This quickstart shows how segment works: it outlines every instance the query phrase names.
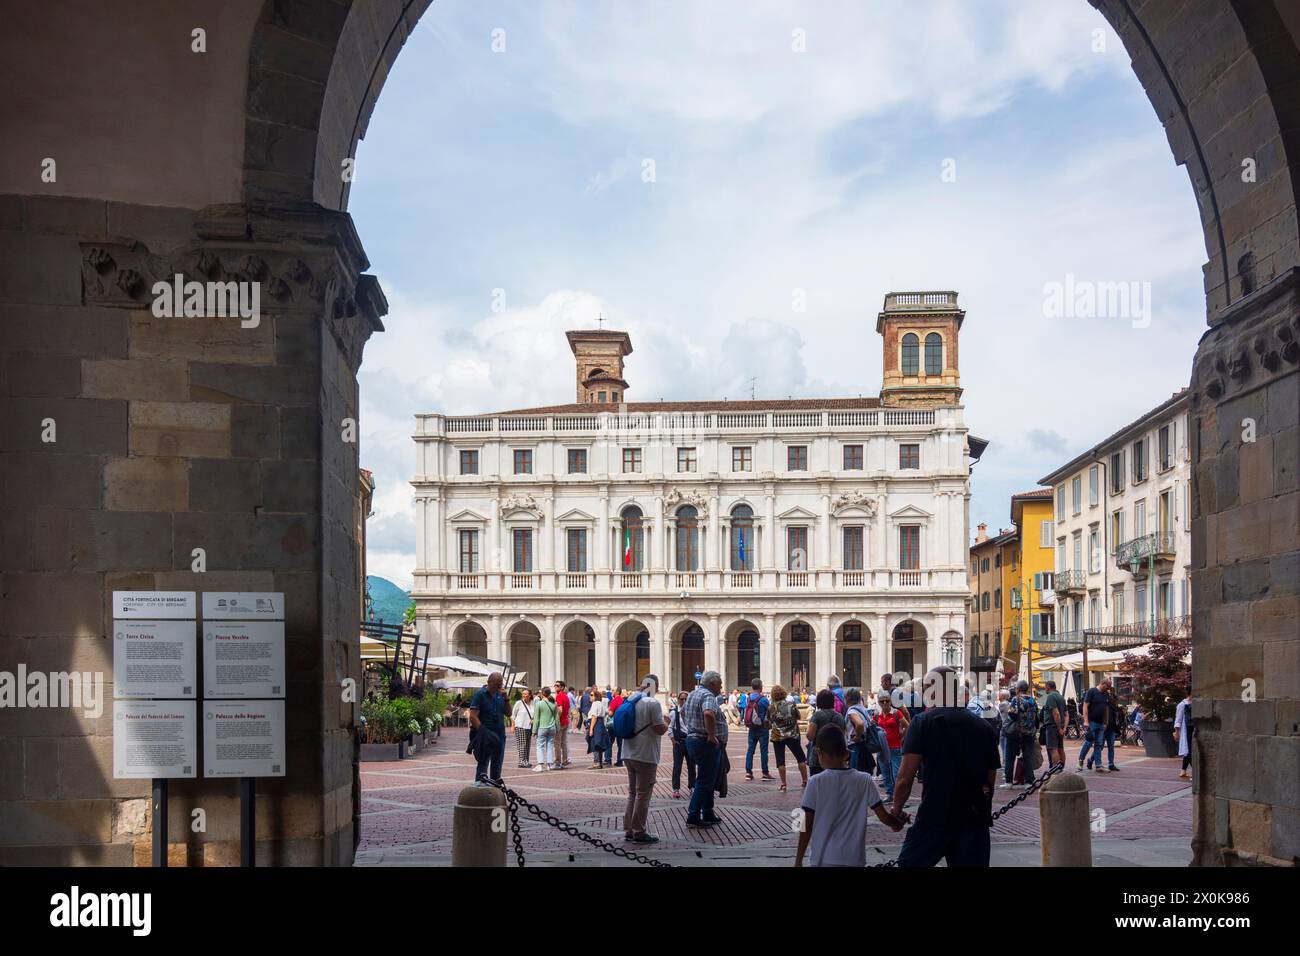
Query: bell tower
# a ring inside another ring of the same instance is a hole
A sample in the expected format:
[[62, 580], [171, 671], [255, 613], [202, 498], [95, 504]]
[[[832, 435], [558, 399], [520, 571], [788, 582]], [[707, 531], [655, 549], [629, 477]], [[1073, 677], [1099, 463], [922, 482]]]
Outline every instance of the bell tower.
[[958, 359], [958, 339], [965, 312], [957, 306], [957, 292], [947, 291], [886, 293], [883, 309], [878, 315], [877, 330], [883, 341], [883, 369], [881, 405], [892, 407], [932, 407], [938, 405], [958, 405], [961, 395]]
[[576, 401], [581, 404], [619, 404], [626, 401], [627, 381], [623, 378], [624, 366], [623, 358], [632, 352], [630, 337], [625, 331], [593, 329], [565, 332], [575, 358], [576, 388]]

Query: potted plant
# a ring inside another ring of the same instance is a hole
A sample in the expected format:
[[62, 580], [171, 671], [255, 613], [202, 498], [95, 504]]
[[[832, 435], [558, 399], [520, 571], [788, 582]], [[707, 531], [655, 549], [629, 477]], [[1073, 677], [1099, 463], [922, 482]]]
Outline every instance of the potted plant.
[[1177, 705], [1186, 695], [1191, 683], [1191, 666], [1185, 661], [1190, 649], [1190, 640], [1185, 638], [1159, 638], [1151, 644], [1148, 654], [1139, 656], [1126, 652], [1120, 671], [1131, 678], [1135, 697], [1142, 711], [1141, 733], [1146, 754], [1152, 757], [1177, 757], [1178, 747], [1173, 735], [1173, 721]]
[[361, 734], [360, 761], [387, 761], [403, 759], [406, 754], [405, 736], [406, 731], [391, 701], [379, 698], [363, 700], [361, 709], [362, 723]]

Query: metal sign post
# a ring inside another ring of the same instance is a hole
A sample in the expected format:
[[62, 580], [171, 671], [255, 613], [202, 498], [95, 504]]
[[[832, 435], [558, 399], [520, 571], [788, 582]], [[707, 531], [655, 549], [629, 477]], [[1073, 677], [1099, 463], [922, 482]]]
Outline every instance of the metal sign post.
[[152, 778], [152, 857], [151, 866], [157, 868], [167, 868], [168, 862], [168, 778]]
[[240, 794], [240, 867], [255, 867], [256, 827], [255, 792], [256, 777], [241, 777], [239, 786]]

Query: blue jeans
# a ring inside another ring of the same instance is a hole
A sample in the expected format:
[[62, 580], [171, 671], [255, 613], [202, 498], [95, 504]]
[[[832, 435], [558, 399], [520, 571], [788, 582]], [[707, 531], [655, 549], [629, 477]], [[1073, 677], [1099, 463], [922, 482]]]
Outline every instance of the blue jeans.
[[688, 758], [694, 761], [696, 766], [696, 781], [688, 808], [688, 820], [700, 821], [703, 816], [713, 817], [714, 793], [719, 765], [720, 752], [718, 747], [708, 742], [707, 738], [691, 736], [686, 740], [686, 751]]
[[752, 775], [753, 767], [753, 760], [756, 746], [761, 744], [760, 761], [762, 774], [766, 776], [769, 772], [768, 764], [770, 731], [766, 728], [758, 729], [750, 727], [748, 731], [747, 751], [745, 765], [746, 773]]
[[[1090, 747], [1093, 749], [1093, 757], [1099, 766], [1101, 762], [1101, 749], [1105, 735], [1104, 725], [1098, 722], [1088, 722], [1085, 734], [1085, 742], [1082, 747], [1078, 759], [1080, 764], [1084, 763]], [[1091, 768], [1093, 761], [1089, 760], [1087, 765]]]
[[554, 764], [555, 760], [554, 740], [556, 731], [554, 726], [538, 731], [536, 738], [536, 758], [538, 763], [544, 765]]
[[1035, 739], [1030, 735], [1018, 737], [1004, 736], [1004, 758], [1003, 763], [1004, 779], [1006, 783], [1013, 783], [1015, 758], [1020, 757], [1022, 762], [1023, 782], [1026, 785], [1033, 783], [1034, 775], [1032, 762], [1034, 749], [1033, 744]]
[[474, 755], [476, 759], [475, 781], [487, 774], [490, 780], [496, 781], [501, 779], [505, 742], [504, 732], [499, 733], [480, 727], [476, 735]]
[[899, 867], [934, 867], [940, 859], [946, 859], [948, 867], [988, 867], [990, 863], [990, 831], [987, 827], [976, 826], [963, 829], [951, 830], [912, 826], [907, 833], [898, 861]]
[[[1107, 730], [1105, 734], [1105, 742], [1107, 747], [1108, 761], [1108, 768], [1115, 768], [1114, 749], [1116, 732], [1112, 730]], [[1099, 747], [1097, 751], [1099, 754]]]
[[854, 744], [849, 747], [850, 767], [858, 772], [873, 773], [875, 762], [871, 753], [864, 744]]
[[902, 751], [892, 751], [887, 749], [878, 756], [877, 761], [881, 771], [882, 779], [887, 798], [892, 798], [895, 784], [900, 768], [902, 756]]

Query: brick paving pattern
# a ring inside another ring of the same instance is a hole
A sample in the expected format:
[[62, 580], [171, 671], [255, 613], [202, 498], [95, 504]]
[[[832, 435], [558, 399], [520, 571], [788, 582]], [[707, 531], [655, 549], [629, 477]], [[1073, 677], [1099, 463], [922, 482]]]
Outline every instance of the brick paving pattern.
[[[457, 793], [472, 780], [474, 763], [465, 751], [467, 730], [447, 727], [434, 746], [404, 761], [363, 764], [359, 863], [446, 863], [450, 860], [453, 807]], [[800, 805], [798, 775], [790, 765], [791, 790], [780, 794], [777, 781], [761, 781], [756, 760], [755, 782], [743, 780], [744, 736], [733, 731], [727, 748], [732, 765], [729, 796], [716, 804], [723, 824], [704, 830], [685, 827], [686, 798], [671, 800], [671, 759], [661, 762], [647, 828], [661, 838], [659, 845], [635, 848], [649, 856], [666, 855], [679, 864], [690, 859], [694, 850], [702, 860], [723, 849], [767, 856], [792, 855], [796, 840], [790, 814]], [[1116, 748], [1120, 773], [1086, 773], [1091, 808], [1106, 812], [1105, 840], [1139, 841], [1152, 838], [1191, 839], [1192, 801], [1189, 781], [1179, 779], [1177, 759], [1146, 758], [1138, 747]], [[580, 737], [573, 754], [577, 765], [565, 770], [536, 773], [513, 766], [514, 747], [511, 739], [503, 776], [507, 785], [548, 812], [597, 837], [622, 845], [622, 816], [627, 790], [624, 769], [591, 770]], [[610, 856], [521, 812], [520, 819], [524, 848], [529, 857], [570, 854], [575, 861], [611, 862]], [[995, 822], [993, 844], [1037, 843], [1039, 836], [1038, 793]], [[872, 817], [868, 832], [869, 862], [895, 857], [905, 834], [892, 832]], [[994, 808], [1005, 805], [1021, 790], [997, 790]], [[1066, 753], [1072, 770], [1079, 744], [1072, 741]], [[914, 788], [911, 810], [920, 795], [921, 785]], [[671, 747], [666, 740], [662, 751], [668, 757]]]

